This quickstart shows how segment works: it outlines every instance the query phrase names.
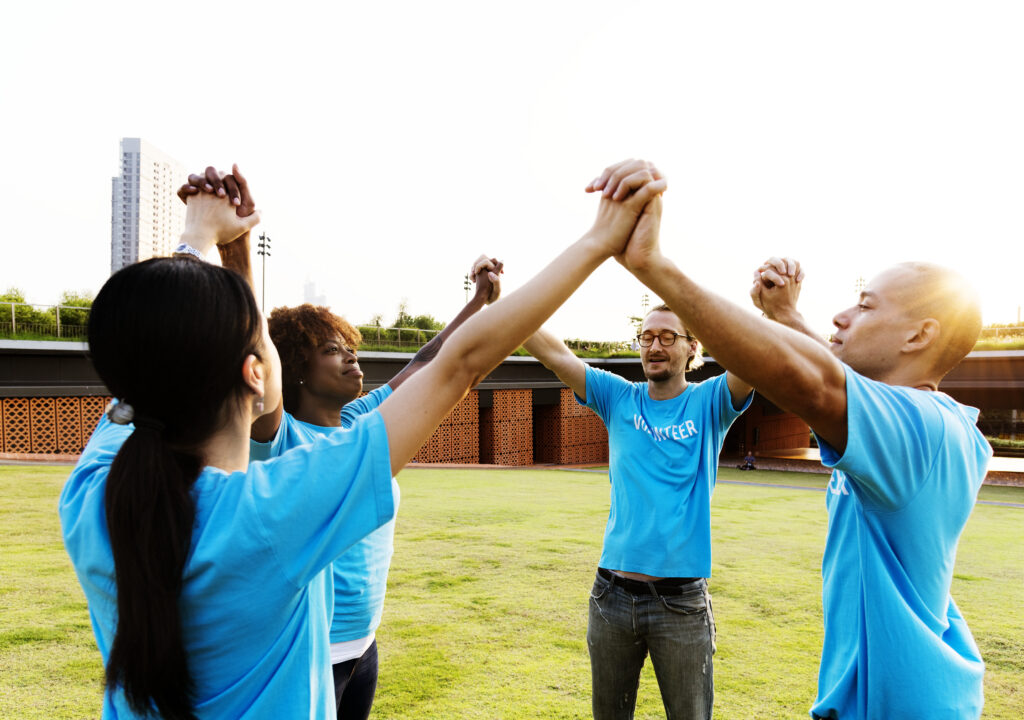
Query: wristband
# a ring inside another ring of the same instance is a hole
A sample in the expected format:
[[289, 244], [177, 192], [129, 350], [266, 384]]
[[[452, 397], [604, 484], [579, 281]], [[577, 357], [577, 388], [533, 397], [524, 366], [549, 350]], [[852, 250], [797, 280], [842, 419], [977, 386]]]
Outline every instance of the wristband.
[[195, 257], [201, 261], [205, 261], [205, 257], [200, 251], [186, 243], [181, 243], [173, 250], [173, 255], [189, 255]]

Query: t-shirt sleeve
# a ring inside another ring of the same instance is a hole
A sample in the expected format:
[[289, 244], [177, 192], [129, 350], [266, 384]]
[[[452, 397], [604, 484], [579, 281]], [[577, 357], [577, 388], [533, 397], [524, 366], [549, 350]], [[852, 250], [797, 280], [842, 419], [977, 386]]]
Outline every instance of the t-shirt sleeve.
[[621, 377], [613, 373], [585, 365], [586, 400], [581, 399], [578, 395], [573, 394], [578, 403], [585, 405], [595, 411], [601, 419], [607, 423], [612, 409], [619, 398], [631, 389], [633, 384]]
[[363, 415], [377, 408], [385, 399], [391, 395], [392, 389], [389, 385], [385, 384], [371, 391], [367, 394], [348, 403], [341, 409], [341, 426], [346, 428], [351, 426], [359, 416]]
[[312, 443], [293, 448], [266, 462], [250, 464], [246, 476], [253, 511], [269, 545], [273, 547], [286, 576], [299, 587], [309, 583], [315, 575], [362, 538], [394, 517], [395, 509], [387, 434], [383, 420], [377, 411], [359, 417], [351, 428], [319, 438]]
[[[94, 493], [104, 493], [105, 485], [98, 481], [105, 477], [115, 457], [126, 440], [134, 431], [134, 425], [121, 425], [110, 422], [107, 416], [103, 414], [62, 490], [59, 502], [59, 509], [65, 541], [70, 553], [74, 553], [74, 545], [79, 542], [78, 537], [91, 537], [87, 531], [81, 536], [77, 531], [81, 517], [82, 508], [88, 504], [88, 498]], [[102, 508], [102, 502], [96, 505]]]
[[939, 408], [925, 393], [907, 387], [893, 386], [867, 378], [844, 366], [846, 374], [848, 432], [845, 452], [841, 455], [825, 441], [818, 438], [822, 462], [825, 466], [843, 470], [864, 501], [886, 510], [898, 509], [914, 496], [929, 474], [943, 434], [943, 422]]
[[720, 430], [727, 430], [743, 412], [749, 408], [753, 398], [753, 391], [747, 395], [742, 407], [738, 409], [734, 407], [730, 390], [727, 379], [727, 373], [722, 373], [717, 376], [704, 382], [713, 383], [716, 400], [715, 405], [716, 409], [715, 414]]
[[278, 428], [273, 439], [267, 442], [260, 442], [250, 438], [250, 454], [249, 458], [250, 462], [261, 461], [280, 456], [286, 450], [287, 425], [290, 421], [291, 417], [287, 412], [283, 412]]

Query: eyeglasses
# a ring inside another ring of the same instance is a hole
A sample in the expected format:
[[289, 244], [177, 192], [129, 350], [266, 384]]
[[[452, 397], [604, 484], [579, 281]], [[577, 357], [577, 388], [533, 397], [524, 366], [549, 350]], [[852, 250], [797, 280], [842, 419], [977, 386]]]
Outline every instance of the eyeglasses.
[[673, 345], [678, 337], [683, 337], [692, 342], [694, 338], [687, 334], [682, 334], [670, 331], [664, 331], [657, 334], [649, 332], [642, 333], [636, 337], [641, 347], [648, 347], [652, 346], [655, 338], [658, 339], [662, 347], [667, 347]]

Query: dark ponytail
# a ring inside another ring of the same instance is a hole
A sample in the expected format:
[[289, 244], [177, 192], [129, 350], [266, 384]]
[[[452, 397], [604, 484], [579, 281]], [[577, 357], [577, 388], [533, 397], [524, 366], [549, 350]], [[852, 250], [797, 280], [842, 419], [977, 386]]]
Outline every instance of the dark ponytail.
[[122, 689], [133, 711], [143, 716], [156, 712], [165, 718], [194, 718], [191, 678], [178, 603], [183, 585], [183, 573], [190, 550], [195, 508], [192, 487], [203, 466], [201, 447], [251, 394], [241, 375], [245, 356], [258, 353], [262, 334], [260, 314], [247, 284], [234, 272], [186, 258], [160, 258], [129, 266], [111, 277], [97, 296], [89, 317], [89, 346], [95, 368], [111, 392], [134, 409], [136, 429], [124, 443], [111, 465], [105, 489], [105, 511], [116, 575], [118, 624], [105, 669], [108, 690]]

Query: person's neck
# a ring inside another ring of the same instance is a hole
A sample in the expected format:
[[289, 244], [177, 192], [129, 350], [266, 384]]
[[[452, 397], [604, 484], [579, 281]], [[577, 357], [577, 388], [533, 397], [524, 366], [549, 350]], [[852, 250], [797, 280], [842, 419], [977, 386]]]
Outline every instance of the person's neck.
[[344, 399], [335, 398], [317, 397], [304, 392], [301, 397], [297, 408], [293, 415], [298, 421], [322, 427], [337, 427], [341, 426], [340, 414], [343, 407], [354, 398]]
[[895, 386], [904, 386], [927, 391], [937, 391], [941, 376], [937, 377], [932, 373], [923, 370], [917, 363], [893, 367], [880, 377], [874, 378], [884, 383]]
[[684, 371], [678, 374], [664, 380], [648, 380], [648, 391], [649, 397], [653, 400], [667, 400], [678, 396], [685, 390], [688, 384]]
[[229, 473], [243, 471], [247, 468], [249, 460], [249, 429], [253, 419], [250, 412], [239, 414], [223, 426], [204, 444], [201, 450], [202, 461], [204, 466], [211, 466]]

